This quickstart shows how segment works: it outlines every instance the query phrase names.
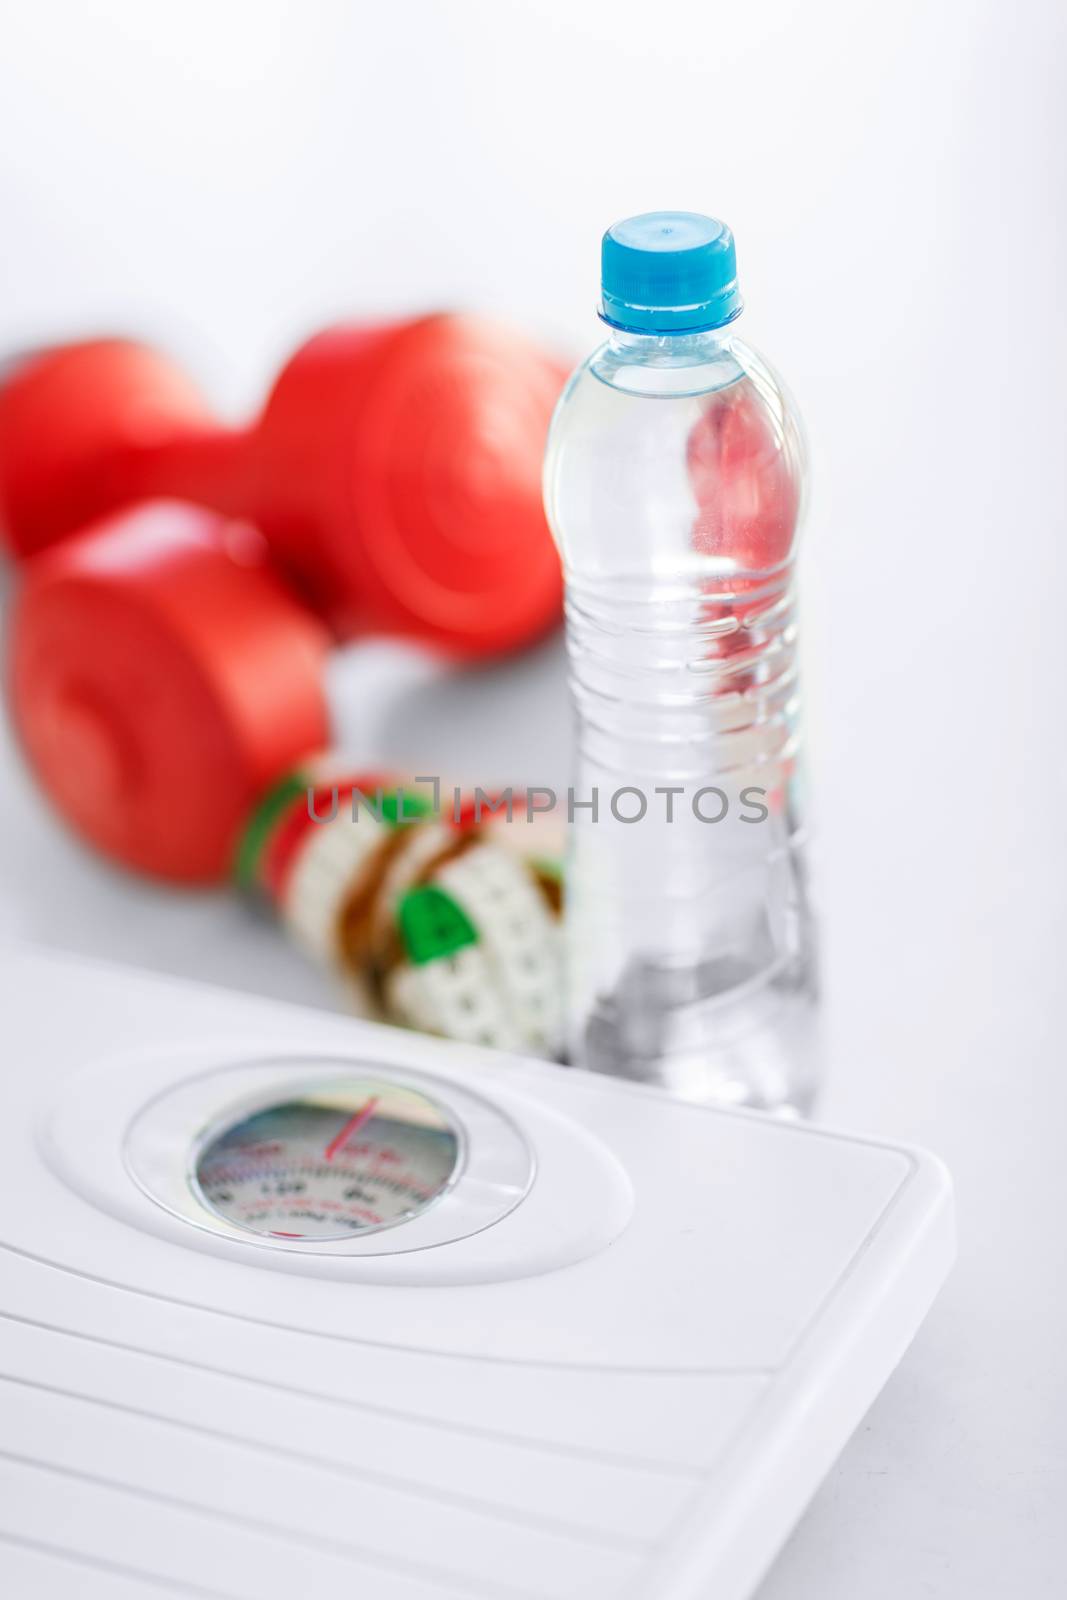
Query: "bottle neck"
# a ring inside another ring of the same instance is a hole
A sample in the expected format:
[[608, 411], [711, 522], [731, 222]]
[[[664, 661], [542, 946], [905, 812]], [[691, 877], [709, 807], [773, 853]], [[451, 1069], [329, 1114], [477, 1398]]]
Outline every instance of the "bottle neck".
[[735, 320], [718, 328], [685, 332], [657, 333], [626, 330], [610, 325], [606, 348], [623, 361], [669, 366], [699, 365], [719, 357], [733, 340]]
[[658, 397], [703, 393], [724, 387], [740, 378], [744, 369], [736, 353], [740, 348], [731, 324], [714, 329], [672, 334], [645, 333], [611, 328], [609, 338], [590, 358], [589, 367], [594, 376], [613, 388], [630, 393]]

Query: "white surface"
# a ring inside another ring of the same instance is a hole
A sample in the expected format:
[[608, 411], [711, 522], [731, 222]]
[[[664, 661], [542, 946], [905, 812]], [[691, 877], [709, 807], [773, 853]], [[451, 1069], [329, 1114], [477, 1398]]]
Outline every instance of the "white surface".
[[[1043, 1599], [1059, 1593], [1065, 1568], [1066, 1297], [1056, 1259], [1066, 1197], [1061, 1134], [1067, 1118], [1061, 1011], [1067, 776], [1060, 739], [1065, 671], [1063, 490], [1064, 16], [1058, 0], [903, 2], [876, 10], [847, 4], [660, 4], [650, 31], [647, 6], [484, 3], [374, 11], [347, 5], [111, 5], [10, 7], [0, 65], [0, 197], [8, 245], [0, 262], [0, 343], [8, 346], [98, 325], [128, 326], [177, 340], [232, 407], [250, 405], [278, 356], [320, 319], [340, 311], [451, 301], [492, 305], [579, 349], [591, 341], [596, 238], [607, 219], [666, 202], [719, 210], [735, 227], [749, 310], [742, 327], [785, 371], [810, 427], [816, 474], [805, 598], [831, 1066], [823, 1113], [834, 1122], [927, 1144], [948, 1159], [957, 1181], [962, 1259], [931, 1319], [764, 1586], [760, 1600]], [[0, 915], [55, 942], [326, 1004], [330, 989], [233, 900], [170, 897], [89, 863], [42, 817], [23, 779], [6, 760], [0, 824]], [[417, 764], [550, 783], [565, 763], [562, 675], [552, 650], [497, 675], [416, 696], [417, 667], [380, 744]], [[348, 742], [357, 745], [362, 705], [343, 705]]]
[[[648, 1088], [91, 963], [10, 953], [0, 992], [7, 1035], [27, 1071], [0, 1084], [6, 1156], [0, 1178], [1, 1573], [11, 1537], [233, 1597], [268, 1600], [352, 1585], [401, 1600], [648, 1600], [743, 1600], [912, 1337], [953, 1259], [952, 1200], [943, 1170], [926, 1155], [754, 1116], [682, 1104]], [[185, 1142], [158, 1142], [157, 1158], [182, 1183], [199, 1133], [248, 1097], [228, 1063], [267, 1055], [290, 1058], [270, 1071], [283, 1097], [322, 1081], [326, 1063], [422, 1086], [464, 1128], [471, 1147], [464, 1172], [424, 1218], [302, 1258], [308, 1276], [292, 1279], [302, 1245], [214, 1233], [167, 1214], [124, 1170], [129, 1126], [173, 1098], [200, 1102]], [[522, 1132], [536, 1170], [526, 1197], [477, 1234], [457, 1233], [483, 1157], [487, 1107]], [[447, 1243], [408, 1248], [430, 1214], [454, 1235]], [[616, 1403], [629, 1412], [626, 1443], [601, 1413]], [[65, 1600], [60, 1580], [32, 1600]]]

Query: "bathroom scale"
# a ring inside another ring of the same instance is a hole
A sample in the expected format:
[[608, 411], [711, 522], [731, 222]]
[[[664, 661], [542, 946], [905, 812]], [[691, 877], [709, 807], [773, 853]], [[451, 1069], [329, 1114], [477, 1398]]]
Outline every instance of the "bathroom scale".
[[10, 948], [0, 951], [0, 1140], [0, 1589], [23, 1600], [157, 1600], [176, 1595], [242, 1600], [348, 1595], [392, 1600], [743, 1600], [752, 1590], [919, 1326], [953, 1257], [952, 1197], [943, 1168], [925, 1153], [761, 1115], [680, 1102], [654, 1088], [92, 962]]

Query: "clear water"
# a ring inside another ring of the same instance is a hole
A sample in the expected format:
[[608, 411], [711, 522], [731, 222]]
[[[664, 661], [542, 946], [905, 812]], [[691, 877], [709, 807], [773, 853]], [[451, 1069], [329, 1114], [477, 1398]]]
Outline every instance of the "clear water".
[[[808, 1105], [815, 1081], [815, 938], [805, 876], [793, 563], [804, 498], [803, 442], [794, 410], [773, 372], [727, 331], [687, 336], [615, 335], [573, 376], [554, 417], [545, 469], [546, 506], [566, 572], [568, 647], [576, 732], [573, 823], [567, 889], [570, 1059], [587, 1066], [666, 1085], [683, 1095], [770, 1107]], [[597, 815], [586, 804], [597, 791]]]

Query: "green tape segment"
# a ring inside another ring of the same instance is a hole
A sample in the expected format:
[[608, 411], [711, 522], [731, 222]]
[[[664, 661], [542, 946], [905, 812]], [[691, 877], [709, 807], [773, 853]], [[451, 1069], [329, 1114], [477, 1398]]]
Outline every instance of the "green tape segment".
[[478, 942], [476, 930], [462, 907], [445, 891], [433, 884], [412, 888], [404, 894], [398, 905], [398, 922], [401, 939], [412, 964], [419, 965], [451, 955], [457, 951]]
[[310, 781], [306, 774], [298, 771], [286, 775], [268, 790], [254, 810], [241, 836], [235, 856], [233, 874], [236, 881], [242, 888], [249, 889], [255, 887], [258, 865], [263, 849], [279, 817], [298, 799], [305, 795]]

